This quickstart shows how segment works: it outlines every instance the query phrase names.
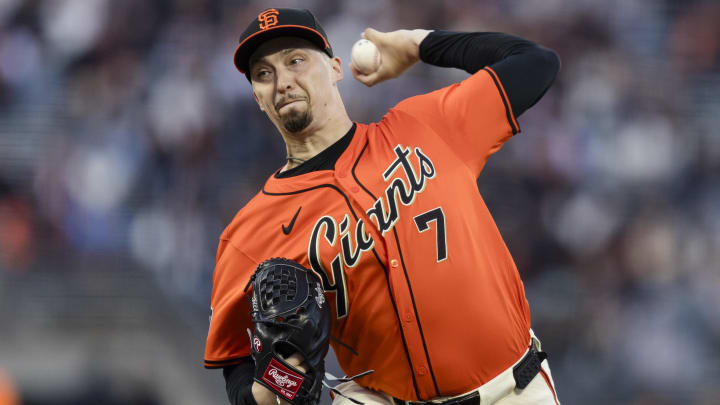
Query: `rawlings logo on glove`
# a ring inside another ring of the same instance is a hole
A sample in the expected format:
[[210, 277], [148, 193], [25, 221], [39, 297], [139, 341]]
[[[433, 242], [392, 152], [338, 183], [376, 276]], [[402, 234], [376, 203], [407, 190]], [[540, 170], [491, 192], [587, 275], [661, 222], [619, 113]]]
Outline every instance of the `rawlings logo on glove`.
[[276, 392], [278, 392], [289, 400], [293, 400], [304, 380], [302, 376], [293, 372], [272, 358], [262, 378], [263, 381], [274, 387]]
[[[274, 379], [274, 384], [282, 388], [291, 387], [297, 386], [297, 382], [291, 379], [290, 374], [281, 374], [276, 368], [272, 368], [267, 374]], [[298, 379], [302, 380], [302, 377], [296, 376]]]

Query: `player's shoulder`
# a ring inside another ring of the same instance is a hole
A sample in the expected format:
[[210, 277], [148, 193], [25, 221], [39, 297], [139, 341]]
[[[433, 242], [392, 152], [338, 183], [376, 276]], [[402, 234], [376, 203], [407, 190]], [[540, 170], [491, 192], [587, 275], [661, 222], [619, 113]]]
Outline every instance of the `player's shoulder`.
[[401, 101], [386, 112], [378, 122], [371, 124], [368, 133], [371, 138], [378, 133], [381, 133], [394, 138], [399, 137], [413, 137], [418, 135], [417, 131], [422, 127], [424, 132], [429, 122], [438, 114], [431, 105], [432, 101], [426, 98], [427, 94], [422, 95], [410, 97]]
[[220, 237], [221, 240], [230, 240], [236, 237], [246, 237], [253, 230], [249, 229], [263, 216], [269, 215], [271, 207], [269, 207], [264, 194], [260, 190], [243, 206], [239, 209], [223, 231]]
[[[451, 83], [445, 83], [434, 89], [430, 89], [426, 92], [403, 99], [390, 109], [390, 111], [403, 111], [419, 117], [432, 118], [437, 112], [438, 107], [443, 105], [450, 101], [450, 94], [454, 98], [460, 96], [472, 100], [477, 99], [477, 92], [480, 92], [496, 88], [490, 85], [494, 83], [493, 77], [489, 69], [482, 69], [462, 79]], [[460, 89], [467, 90], [462, 92], [456, 92]]]
[[388, 110], [381, 120], [379, 124], [391, 125], [398, 124], [409, 121], [429, 121], [437, 118], [442, 107], [441, 106], [447, 94], [447, 93], [460, 84], [456, 83], [449, 86], [444, 87], [424, 93], [408, 97], [400, 101]]

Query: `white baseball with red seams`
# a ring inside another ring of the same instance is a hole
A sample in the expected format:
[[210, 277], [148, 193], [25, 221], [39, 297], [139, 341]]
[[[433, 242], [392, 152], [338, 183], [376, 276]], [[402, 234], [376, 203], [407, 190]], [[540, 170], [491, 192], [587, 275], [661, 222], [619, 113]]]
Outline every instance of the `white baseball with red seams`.
[[379, 50], [374, 43], [366, 39], [360, 39], [353, 45], [351, 53], [351, 63], [359, 72], [366, 75], [375, 72], [379, 68], [381, 61]]

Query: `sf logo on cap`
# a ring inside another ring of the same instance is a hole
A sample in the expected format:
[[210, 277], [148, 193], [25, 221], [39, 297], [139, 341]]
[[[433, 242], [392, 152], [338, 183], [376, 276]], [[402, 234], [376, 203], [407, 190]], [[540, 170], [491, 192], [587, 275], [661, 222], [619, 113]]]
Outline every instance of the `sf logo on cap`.
[[263, 30], [267, 29], [275, 25], [277, 25], [278, 21], [277, 16], [280, 13], [275, 9], [269, 9], [264, 11], [258, 15], [259, 27], [262, 31]]

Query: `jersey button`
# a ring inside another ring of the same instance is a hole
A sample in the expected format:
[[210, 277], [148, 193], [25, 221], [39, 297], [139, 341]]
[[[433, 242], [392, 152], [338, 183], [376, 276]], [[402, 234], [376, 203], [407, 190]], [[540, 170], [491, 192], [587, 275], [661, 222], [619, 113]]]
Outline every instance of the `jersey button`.
[[424, 376], [426, 375], [428, 371], [426, 367], [422, 366], [421, 366], [419, 367], [418, 367], [417, 371], [420, 376]]
[[398, 267], [398, 261], [396, 259], [392, 259], [390, 263], [391, 265], [391, 267], [396, 268]]
[[360, 191], [359, 187], [355, 186], [352, 186], [351, 189], [352, 192], [355, 193], [359, 192]]
[[340, 172], [336, 175], [340, 178], [345, 178], [347, 177], [347, 173], [345, 172]]
[[411, 313], [410, 312], [406, 312], [405, 315], [405, 320], [407, 323], [411, 323], [413, 321], [413, 317]]

